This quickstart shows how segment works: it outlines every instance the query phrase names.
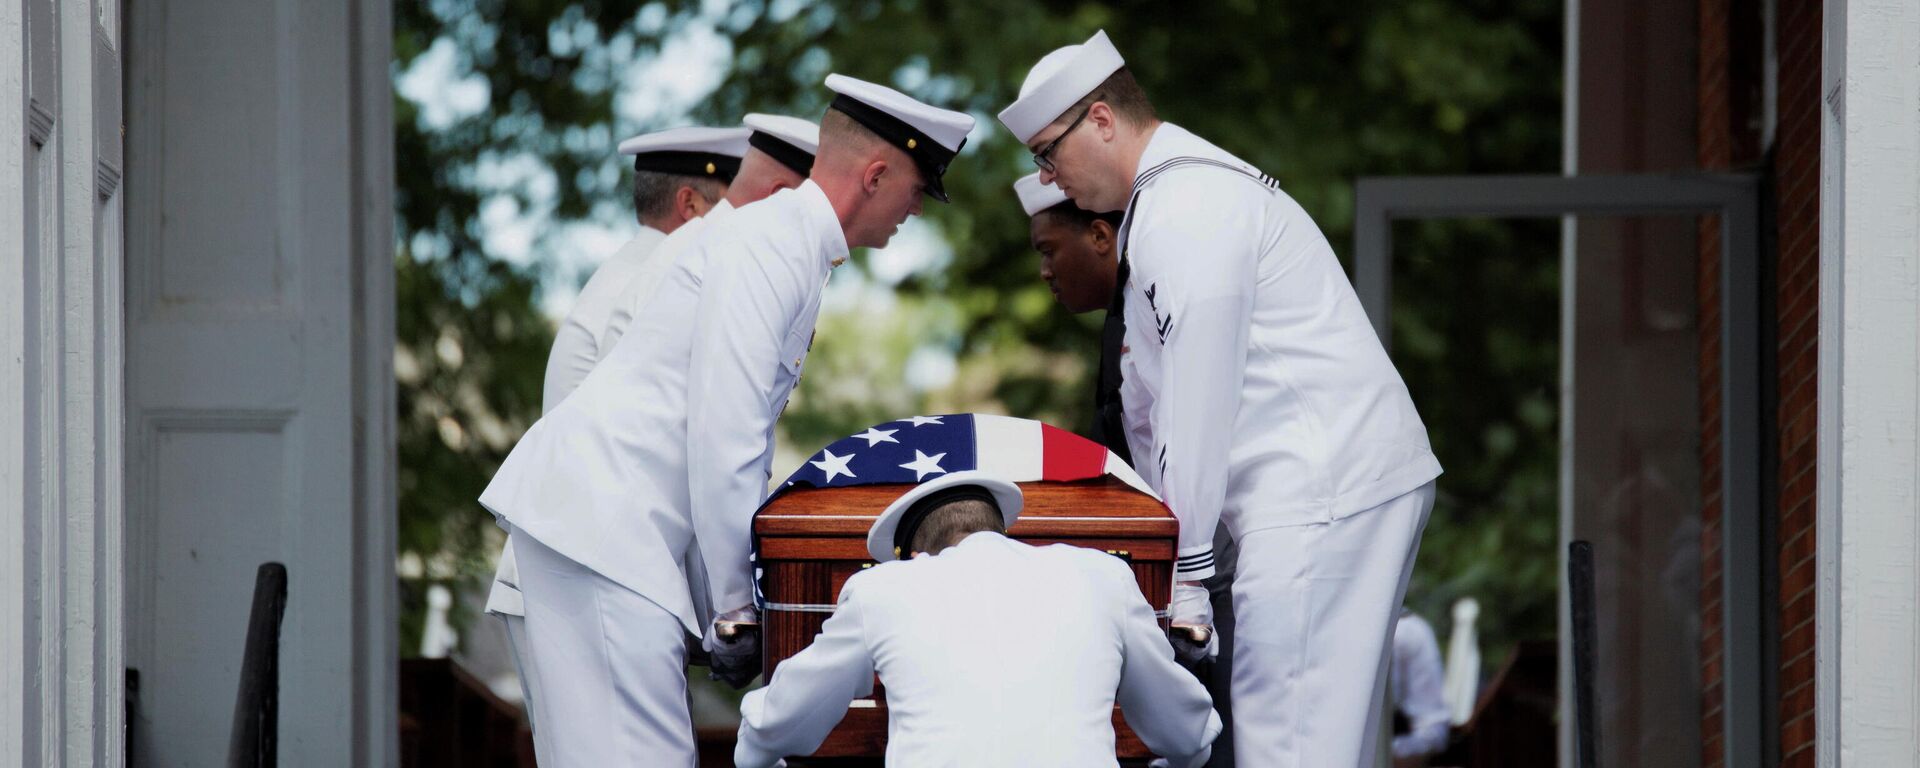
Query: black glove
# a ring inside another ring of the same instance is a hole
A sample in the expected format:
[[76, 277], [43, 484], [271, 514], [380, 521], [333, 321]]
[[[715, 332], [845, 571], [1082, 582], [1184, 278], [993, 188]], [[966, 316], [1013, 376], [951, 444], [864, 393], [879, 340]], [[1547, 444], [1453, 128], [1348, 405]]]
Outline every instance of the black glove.
[[762, 663], [759, 628], [757, 624], [742, 624], [725, 625], [716, 629], [710, 653], [710, 678], [721, 681], [736, 689], [746, 688], [761, 672]]
[[1170, 639], [1177, 663], [1191, 671], [1198, 669], [1199, 665], [1212, 659], [1217, 653], [1217, 644], [1210, 626], [1176, 626], [1171, 633]]
[[1176, 584], [1170, 609], [1171, 625], [1170, 639], [1179, 664], [1198, 675], [1201, 664], [1218, 655], [1218, 641], [1213, 630], [1211, 597], [1207, 589], [1196, 582]]

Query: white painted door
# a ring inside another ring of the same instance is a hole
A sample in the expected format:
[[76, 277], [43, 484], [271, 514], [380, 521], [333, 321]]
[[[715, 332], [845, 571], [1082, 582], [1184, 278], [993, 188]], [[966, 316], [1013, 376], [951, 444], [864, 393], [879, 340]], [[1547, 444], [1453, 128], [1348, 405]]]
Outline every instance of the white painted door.
[[378, 3], [315, 3], [296, 0], [158, 0], [127, 4], [128, 177], [126, 299], [128, 665], [141, 673], [133, 758], [140, 766], [206, 766], [226, 760], [255, 571], [263, 561], [285, 562], [290, 583], [280, 651], [279, 754], [282, 766], [339, 766], [389, 763], [393, 742], [390, 454], [391, 254], [386, 10]]

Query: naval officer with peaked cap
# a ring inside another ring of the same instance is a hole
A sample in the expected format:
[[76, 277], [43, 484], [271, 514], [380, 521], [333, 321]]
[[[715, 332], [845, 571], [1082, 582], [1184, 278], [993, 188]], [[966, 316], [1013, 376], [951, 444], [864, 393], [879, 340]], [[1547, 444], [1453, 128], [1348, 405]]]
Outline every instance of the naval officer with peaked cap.
[[[809, 173], [818, 142], [818, 125], [800, 118], [754, 113], [743, 118], [744, 129], [679, 129], [641, 137], [624, 143], [622, 148], [635, 152], [637, 171], [645, 183], [637, 184], [636, 200], [657, 202], [653, 193], [666, 187], [646, 180], [672, 167], [705, 173], [706, 163], [714, 164], [714, 178], [729, 178], [724, 196], [701, 216], [680, 222], [664, 239], [653, 238], [651, 226], [593, 275], [563, 325], [550, 366], [544, 410], [550, 410], [571, 391], [575, 370], [553, 375], [556, 370], [596, 365], [621, 337], [634, 309], [652, 297], [680, 245], [695, 238], [700, 230], [736, 207], [801, 184]], [[511, 544], [504, 548], [487, 609], [506, 621], [511, 651], [520, 674], [530, 724], [535, 722], [530, 664], [525, 663], [524, 613]], [[687, 573], [704, 585], [703, 571], [690, 547]], [[609, 287], [622, 278], [626, 285], [610, 298]], [[704, 586], [696, 590], [696, 608], [704, 607]], [[659, 207], [655, 204], [640, 204], [641, 211]], [[748, 131], [743, 144], [734, 137]], [[536, 726], [536, 750], [542, 748]], [[649, 250], [635, 245], [657, 243]], [[732, 156], [744, 146], [744, 155]], [[689, 186], [699, 178], [688, 176]], [[604, 318], [604, 327], [593, 325]]]
[[[705, 634], [682, 558], [697, 529], [717, 606], [735, 619], [752, 616], [746, 523], [763, 496], [773, 423], [801, 370], [826, 277], [853, 247], [881, 247], [926, 194], [938, 194], [940, 176], [973, 124], [966, 114], [926, 106], [887, 88], [836, 76], [827, 85], [841, 94], [823, 124], [811, 180], [739, 208], [678, 252], [656, 296], [634, 317], [626, 335], [570, 396], [527, 431], [481, 496], [481, 502], [510, 528], [519, 565], [531, 655], [540, 685], [534, 700], [557, 766], [694, 765], [695, 755], [686, 698], [684, 633]], [[838, 118], [858, 110], [870, 123]]]
[[[652, 267], [656, 248], [669, 235], [696, 220], [727, 193], [749, 145], [749, 128], [686, 127], [665, 130], [628, 138], [617, 147], [620, 154], [632, 156], [634, 168], [633, 199], [641, 230], [595, 270], [556, 332], [545, 373], [542, 412], [550, 411], [574, 389], [599, 360], [602, 332], [622, 288], [633, 276]], [[517, 588], [517, 568], [510, 542], [503, 547], [486, 607], [487, 613], [500, 616], [506, 626], [510, 651], [522, 681], [523, 701], [540, 750], [536, 714], [532, 705], [533, 673], [526, 661], [523, 598]]]
[[[688, 223], [662, 241], [652, 260], [632, 277], [614, 307], [601, 338], [601, 357], [609, 356], [637, 315], [653, 302], [681, 252], [701, 238], [707, 228], [720, 225], [734, 210], [805, 182], [811, 172], [819, 145], [819, 126], [812, 121], [786, 116], [752, 113], [742, 120], [753, 131], [748, 138], [749, 149], [726, 196], [701, 218]], [[740, 687], [759, 673], [757, 646], [730, 643], [716, 649], [715, 638], [702, 638], [712, 675]], [[713, 619], [706, 579], [706, 569], [697, 547], [689, 547], [683, 558], [698, 626], [708, 626]], [[697, 293], [698, 283], [688, 279], [667, 288], [682, 294]], [[654, 343], [642, 338], [632, 343]]]
[[850, 247], [884, 247], [907, 217], [920, 214], [923, 197], [947, 201], [942, 179], [975, 123], [970, 115], [928, 105], [884, 86], [833, 73], [824, 84], [836, 94], [821, 122], [821, 149], [805, 192], [825, 197], [842, 224], [843, 239], [817, 249], [827, 260], [778, 270], [711, 250], [703, 277], [690, 370], [687, 435], [692, 517], [709, 578], [709, 596], [719, 615], [709, 638], [718, 672], [729, 666], [757, 667], [758, 646], [727, 647], [720, 626], [757, 623], [751, 568], [751, 516], [764, 498], [772, 460], [774, 423], [799, 377], [812, 338], [829, 269], [844, 260]]
[[635, 210], [643, 227], [635, 237], [593, 272], [556, 334], [545, 375], [543, 411], [549, 411], [574, 390], [597, 363], [605, 347], [601, 338], [617, 298], [634, 275], [648, 268], [655, 261], [651, 257], [661, 241], [684, 225], [703, 216], [727, 195], [749, 149], [750, 127], [686, 127], [650, 133], [621, 141], [618, 152], [633, 156]]
[[880, 565], [853, 575], [842, 588], [836, 608], [808, 647], [782, 663], [766, 688], [750, 692], [743, 701], [735, 765], [752, 768], [774, 765], [783, 756], [812, 754], [845, 715], [852, 699], [871, 695], [876, 672], [885, 686], [889, 715], [886, 761], [888, 765], [1072, 768], [1115, 765], [1114, 703], [1146, 746], [1178, 767], [1202, 765], [1221, 726], [1201, 685], [1175, 663], [1168, 641], [1124, 560], [1071, 545], [1032, 546], [1004, 536], [1022, 509], [1019, 486], [980, 471], [964, 471], [937, 476], [908, 490], [876, 519], [868, 538], [869, 553]]
[[749, 131], [746, 155], [741, 159], [739, 171], [723, 198], [699, 219], [688, 223], [666, 239], [658, 250], [659, 258], [652, 259], [631, 278], [613, 305], [599, 339], [599, 356], [605, 357], [624, 334], [634, 315], [652, 298], [673, 262], [672, 253], [682, 244], [692, 242], [704, 228], [739, 207], [765, 198], [781, 190], [797, 187], [809, 177], [818, 148], [820, 127], [815, 122], [791, 116], [751, 113], [741, 120]]
[[1232, 686], [1235, 758], [1243, 766], [1371, 766], [1383, 691], [1382, 662], [1441, 470], [1405, 386], [1379, 343], [1323, 233], [1270, 176], [1177, 125], [1161, 121], [1104, 31], [1084, 43], [1055, 50], [1036, 63], [1000, 119], [1034, 154], [1043, 181], [1054, 183], [1084, 209], [1126, 212], [1120, 236], [1121, 259], [1131, 268], [1124, 296], [1127, 347], [1121, 398], [1135, 465], [1181, 520], [1174, 624], [1205, 625], [1211, 614], [1200, 580], [1211, 574], [1215, 521], [1224, 521], [1241, 550], [1232, 588], [1237, 631]]

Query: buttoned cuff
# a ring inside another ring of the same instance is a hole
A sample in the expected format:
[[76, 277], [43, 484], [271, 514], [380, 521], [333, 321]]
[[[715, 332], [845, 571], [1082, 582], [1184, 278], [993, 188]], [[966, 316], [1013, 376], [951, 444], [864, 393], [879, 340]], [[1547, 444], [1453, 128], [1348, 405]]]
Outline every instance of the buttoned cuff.
[[1176, 562], [1176, 581], [1197, 581], [1212, 577], [1215, 572], [1215, 558], [1212, 543], [1183, 547], [1178, 550]]

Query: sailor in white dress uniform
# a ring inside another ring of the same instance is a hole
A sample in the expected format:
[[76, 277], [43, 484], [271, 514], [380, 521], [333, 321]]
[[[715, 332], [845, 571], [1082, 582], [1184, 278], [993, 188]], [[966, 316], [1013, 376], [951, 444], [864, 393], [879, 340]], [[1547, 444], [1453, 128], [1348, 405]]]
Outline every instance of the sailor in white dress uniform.
[[[1030, 241], [1041, 257], [1041, 278], [1048, 283], [1058, 301], [1070, 312], [1083, 313], [1096, 308], [1107, 310], [1100, 337], [1100, 355], [1095, 379], [1094, 420], [1088, 436], [1131, 465], [1132, 461], [1119, 393], [1124, 383], [1121, 365], [1125, 352], [1124, 294], [1127, 275], [1119, 269], [1117, 241], [1124, 211], [1093, 213], [1080, 208], [1054, 185], [1040, 183], [1038, 172], [1016, 179], [1013, 189], [1030, 220]], [[1232, 628], [1231, 584], [1236, 550], [1223, 525], [1215, 534], [1215, 574], [1202, 583], [1208, 588], [1214, 629], [1205, 645], [1182, 640], [1175, 642], [1183, 665], [1189, 666], [1207, 687], [1225, 727], [1222, 735], [1231, 736], [1230, 675]], [[1212, 766], [1232, 766], [1231, 738], [1216, 742]]]
[[[739, 207], [761, 200], [783, 190], [796, 188], [808, 179], [818, 150], [819, 124], [796, 117], [750, 113], [742, 121], [752, 132], [748, 138], [749, 148], [725, 197], [700, 218], [686, 223], [662, 242], [652, 257], [629, 277], [624, 291], [613, 303], [599, 338], [601, 357], [605, 358], [624, 336], [634, 317], [653, 301], [670, 270], [677, 262], [679, 253]], [[708, 596], [705, 567], [697, 547], [689, 547], [683, 569], [688, 576], [698, 624], [705, 627], [714, 619]], [[723, 648], [717, 665], [708, 657], [716, 677], [740, 685], [757, 674], [758, 658], [736, 652], [731, 658]], [[711, 638], [703, 642], [706, 651], [715, 651]]]
[[549, 411], [585, 378], [610, 346], [602, 341], [617, 300], [635, 276], [655, 267], [657, 245], [686, 224], [698, 220], [726, 198], [748, 152], [751, 127], [696, 127], [672, 129], [630, 138], [620, 143], [619, 152], [634, 157], [636, 207], [642, 231], [594, 271], [558, 330], [546, 370], [542, 412]]
[[[557, 337], [550, 363], [542, 411], [554, 408], [620, 340], [633, 314], [651, 299], [679, 249], [696, 240], [703, 229], [736, 208], [805, 182], [818, 147], [818, 124], [789, 116], [752, 113], [744, 118], [747, 151], [733, 164], [725, 158], [740, 147], [730, 139], [713, 145], [720, 158], [691, 158], [715, 162], [718, 174], [732, 173], [723, 197], [701, 216], [681, 222], [655, 246], [649, 226], [617, 255], [615, 260], [599, 269], [583, 291]], [[522, 681], [524, 710], [532, 727], [536, 715], [530, 699], [532, 669], [526, 662], [523, 599], [517, 587], [517, 570], [511, 542], [502, 549], [486, 612], [500, 616], [507, 626], [510, 652]], [[705, 607], [704, 569], [691, 547], [686, 572], [700, 583], [695, 590], [697, 609]], [[624, 279], [618, 296], [607, 299], [607, 288]], [[700, 620], [704, 625], [711, 613], [704, 610]], [[666, 188], [652, 183], [647, 188], [657, 190]], [[536, 750], [541, 749], [536, 727]]]
[[[579, 385], [601, 356], [601, 337], [619, 294], [634, 274], [653, 265], [655, 249], [670, 235], [699, 218], [726, 195], [747, 150], [750, 128], [691, 127], [671, 129], [629, 138], [618, 145], [619, 154], [632, 156], [635, 170], [634, 199], [641, 230], [595, 270], [557, 331], [544, 376], [542, 412], [550, 411]], [[510, 540], [501, 551], [485, 611], [501, 618], [506, 627], [510, 652], [521, 679], [524, 709], [536, 735], [536, 750], [540, 749], [535, 708], [531, 705], [534, 673], [526, 659], [523, 598], [517, 587], [517, 566]]]
[[1134, 465], [1182, 521], [1173, 622], [1178, 626], [1207, 626], [1212, 615], [1201, 580], [1212, 574], [1215, 522], [1223, 520], [1240, 549], [1232, 587], [1236, 627], [1232, 688], [1235, 758], [1241, 766], [1371, 766], [1389, 641], [1440, 470], [1406, 387], [1377, 339], [1324, 235], [1273, 178], [1174, 124], [1161, 122], [1104, 31], [1082, 44], [1057, 49], [1036, 63], [1001, 120], [1034, 154], [1042, 176], [1088, 211], [1124, 210], [1119, 256], [1130, 269], [1125, 294], [1126, 342], [1121, 397]]
[[821, 152], [809, 187], [829, 198], [844, 225], [845, 242], [831, 259], [803, 270], [782, 271], [723, 256], [677, 268], [670, 284], [698, 274], [701, 297], [689, 370], [687, 441], [692, 518], [709, 579], [708, 592], [716, 616], [706, 638], [719, 675], [729, 668], [757, 669], [758, 644], [742, 647], [722, 641], [718, 627], [757, 624], [750, 560], [752, 515], [765, 497], [774, 447], [774, 425], [800, 375], [812, 339], [828, 271], [846, 257], [847, 247], [883, 247], [908, 216], [919, 214], [924, 196], [945, 203], [944, 172], [963, 146], [975, 121], [967, 114], [926, 105], [893, 89], [835, 74], [826, 78], [825, 86], [836, 94], [821, 124]]
[[[852, 247], [881, 247], [927, 193], [943, 196], [938, 179], [973, 124], [967, 115], [926, 106], [884, 87], [833, 75], [827, 86], [842, 93], [821, 127], [820, 150], [810, 181], [734, 211], [679, 251], [654, 297], [633, 318], [625, 336], [564, 401], [530, 429], [494, 476], [480, 501], [512, 530], [536, 680], [535, 705], [556, 765], [692, 765], [695, 758], [686, 698], [684, 633], [710, 634], [692, 595], [685, 555], [697, 535], [718, 607], [730, 616], [752, 615], [746, 527], [763, 496], [772, 425], [800, 372], [825, 279]], [[842, 116], [858, 110], [889, 132]]]
[[787, 756], [814, 752], [856, 699], [871, 695], [875, 674], [885, 686], [888, 714], [887, 765], [1072, 768], [1116, 765], [1112, 707], [1119, 702], [1127, 722], [1147, 746], [1177, 766], [1202, 765], [1221, 726], [1204, 688], [1175, 662], [1166, 636], [1125, 562], [1103, 552], [1066, 545], [1031, 546], [1003, 536], [1021, 511], [1019, 487], [980, 471], [943, 474], [916, 486], [888, 507], [871, 529], [867, 548], [879, 565], [847, 580], [834, 611], [810, 646], [780, 664], [768, 686], [745, 697], [734, 761], [743, 768], [764, 768]]
[[819, 126], [815, 122], [790, 116], [750, 113], [741, 122], [751, 131], [747, 138], [748, 149], [741, 161], [740, 170], [729, 185], [726, 196], [699, 219], [691, 221], [661, 243], [657, 258], [650, 259], [632, 274], [618, 297], [612, 302], [598, 340], [598, 357], [605, 357], [623, 336], [632, 319], [653, 298], [675, 261], [673, 253], [698, 238], [699, 233], [739, 207], [761, 200], [782, 190], [798, 187], [809, 177], [819, 147]]

